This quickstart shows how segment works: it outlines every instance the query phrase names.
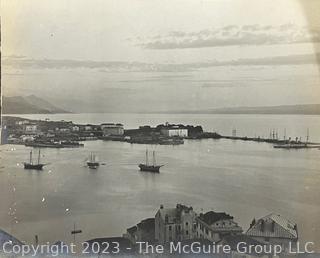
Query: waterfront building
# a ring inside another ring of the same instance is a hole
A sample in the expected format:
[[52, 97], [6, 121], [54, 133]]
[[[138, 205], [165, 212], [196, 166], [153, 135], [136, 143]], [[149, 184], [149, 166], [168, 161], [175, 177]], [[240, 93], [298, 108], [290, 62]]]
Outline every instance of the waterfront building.
[[253, 219], [252, 224], [251, 222], [250, 227], [245, 234], [259, 241], [263, 241], [267, 242], [271, 244], [276, 244], [281, 245], [283, 250], [288, 250], [289, 244], [294, 249], [298, 240], [298, 233], [297, 224], [294, 223], [285, 218], [280, 215], [274, 214], [270, 214], [266, 216], [257, 220]]
[[80, 127], [76, 125], [72, 126], [71, 130], [74, 132], [79, 132], [80, 131]]
[[117, 123], [118, 124], [110, 123], [103, 123], [105, 124], [101, 124], [101, 128], [103, 136], [112, 136], [110, 135], [116, 136], [120, 136], [124, 134], [124, 128], [123, 124]]
[[87, 131], [92, 131], [93, 130], [93, 126], [89, 124], [88, 124], [84, 126], [84, 130]]
[[155, 238], [156, 242], [162, 244], [174, 241], [181, 241], [195, 238], [194, 237], [194, 230], [196, 214], [193, 210], [193, 208], [181, 204], [177, 204], [176, 208], [165, 208], [162, 204], [155, 216]]
[[218, 212], [210, 211], [204, 214], [200, 214], [196, 219], [196, 237], [202, 239], [202, 238], [207, 239], [213, 242], [218, 242], [224, 237], [228, 235], [234, 235], [242, 233], [242, 229], [234, 220], [233, 216], [229, 215], [224, 212]]
[[31, 122], [28, 120], [19, 120], [14, 123], [17, 125], [21, 125], [28, 124]]
[[126, 238], [133, 244], [136, 244], [136, 242], [147, 242], [152, 243], [154, 242], [155, 234], [155, 218], [149, 218], [144, 220], [143, 220], [139, 223], [136, 225], [132, 227], [127, 229], [127, 233], [123, 236]]
[[27, 124], [24, 124], [23, 126], [23, 130], [27, 133], [36, 133], [38, 131], [38, 127], [37, 124], [31, 123]]
[[171, 137], [177, 136], [180, 137], [188, 137], [188, 130], [185, 126], [181, 125], [171, 125], [167, 123], [165, 124], [167, 125], [161, 126], [160, 131], [164, 136]]

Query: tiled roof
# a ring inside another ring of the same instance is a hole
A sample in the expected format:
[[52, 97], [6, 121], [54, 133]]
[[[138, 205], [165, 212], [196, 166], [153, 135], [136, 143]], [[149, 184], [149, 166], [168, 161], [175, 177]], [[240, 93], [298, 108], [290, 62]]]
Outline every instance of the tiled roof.
[[252, 236], [271, 237], [286, 238], [293, 239], [297, 239], [298, 237], [297, 229], [295, 224], [283, 217], [279, 215], [274, 214], [270, 214], [260, 219], [250, 228], [248, 230], [246, 234]]
[[233, 219], [233, 217], [228, 214], [227, 214], [224, 212], [218, 212], [210, 211], [204, 214], [200, 214], [200, 219], [206, 223], [206, 224], [211, 225], [216, 222], [220, 220], [224, 220]]

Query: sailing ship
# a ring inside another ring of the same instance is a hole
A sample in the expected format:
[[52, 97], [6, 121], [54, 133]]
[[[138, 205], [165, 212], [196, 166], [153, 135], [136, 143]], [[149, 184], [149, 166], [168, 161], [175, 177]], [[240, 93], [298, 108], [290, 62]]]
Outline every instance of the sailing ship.
[[25, 169], [42, 170], [43, 168], [46, 164], [40, 163], [40, 158], [41, 152], [40, 154], [40, 149], [39, 149], [37, 161], [37, 163], [33, 163], [33, 153], [31, 149], [30, 153], [30, 157], [29, 162], [25, 162], [24, 165], [24, 169]]
[[289, 137], [289, 140], [283, 141], [286, 143], [282, 144], [275, 145], [272, 147], [276, 148], [285, 149], [302, 149], [319, 148], [320, 146], [320, 145], [316, 143], [310, 143], [309, 140], [309, 129], [307, 129], [307, 133], [306, 140], [304, 143], [301, 139], [301, 136], [299, 141], [297, 136], [295, 141], [291, 141]]
[[95, 154], [91, 152], [91, 153], [88, 160], [87, 161], [87, 166], [91, 169], [97, 169], [99, 167], [100, 163], [99, 163], [97, 158]]
[[160, 173], [160, 167], [165, 166], [163, 165], [156, 165], [155, 155], [155, 151], [153, 151], [153, 160], [152, 165], [149, 164], [148, 155], [148, 150], [146, 150], [146, 163], [144, 164], [139, 164], [140, 171], [143, 171], [156, 173]]

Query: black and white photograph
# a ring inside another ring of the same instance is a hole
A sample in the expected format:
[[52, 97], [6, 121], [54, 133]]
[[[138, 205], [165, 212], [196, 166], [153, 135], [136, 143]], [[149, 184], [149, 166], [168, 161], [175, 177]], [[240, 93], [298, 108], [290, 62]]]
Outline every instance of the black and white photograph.
[[207, 256], [228, 258], [317, 257], [320, 249], [320, 0], [312, 0], [15, 0], [1, 0], [1, 65], [0, 186], [0, 257], [73, 257], [145, 256], [149, 257]]

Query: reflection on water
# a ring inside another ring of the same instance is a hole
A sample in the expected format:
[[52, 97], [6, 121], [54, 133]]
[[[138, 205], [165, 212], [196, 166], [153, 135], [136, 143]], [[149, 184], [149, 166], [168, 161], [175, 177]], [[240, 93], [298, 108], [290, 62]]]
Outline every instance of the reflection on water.
[[[32, 242], [37, 233], [40, 242], [62, 240], [66, 242], [73, 240], [70, 233], [75, 222], [84, 232], [77, 237], [78, 241], [97, 237], [121, 235], [129, 227], [146, 217], [153, 216], [160, 205], [173, 206], [178, 202], [193, 206], [198, 211], [205, 210], [225, 211], [233, 215], [243, 228], [247, 229], [253, 217], [257, 218], [272, 212], [279, 213], [298, 223], [300, 238], [306, 241], [318, 240], [320, 236], [320, 230], [317, 223], [320, 212], [319, 184], [320, 180], [320, 151], [316, 149], [304, 150], [274, 150], [270, 144], [223, 140], [186, 140], [184, 145], [176, 146], [148, 146], [157, 151], [157, 161], [164, 165], [160, 174], [144, 173], [140, 172], [137, 164], [144, 160], [146, 146], [117, 142], [107, 142], [99, 141], [85, 142], [85, 147], [77, 149], [43, 149], [43, 162], [50, 163], [42, 172], [23, 170], [22, 162], [28, 159], [29, 149], [23, 146], [6, 145], [1, 147], [0, 182], [0, 227], [21, 239]], [[85, 167], [85, 160], [91, 151], [97, 153], [101, 162], [106, 164], [101, 166], [96, 170], [91, 170]], [[310, 127], [315, 132], [319, 127]]]

